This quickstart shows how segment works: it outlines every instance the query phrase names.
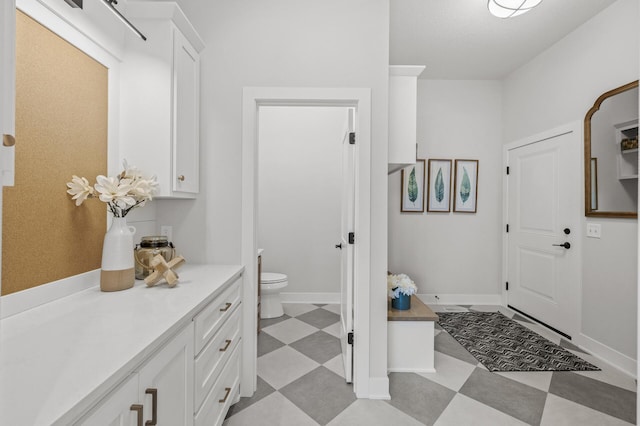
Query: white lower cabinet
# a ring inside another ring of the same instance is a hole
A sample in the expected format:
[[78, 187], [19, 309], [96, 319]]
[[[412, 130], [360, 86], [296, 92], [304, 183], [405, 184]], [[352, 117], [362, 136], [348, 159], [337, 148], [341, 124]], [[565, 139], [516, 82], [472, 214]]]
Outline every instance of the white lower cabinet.
[[139, 395], [143, 404], [145, 421], [151, 420], [150, 425], [167, 426], [181, 425], [188, 426], [193, 425], [193, 416], [192, 412], [194, 383], [193, 342], [193, 323], [186, 327], [160, 351], [147, 362], [139, 372]]
[[193, 425], [193, 391], [194, 387], [193, 324], [191, 323], [156, 353], [121, 385], [100, 403], [84, 418], [76, 424], [90, 426], [107, 425], [112, 426], [134, 426], [146, 424], [162, 426]]
[[227, 289], [198, 313], [194, 318], [195, 328], [195, 349], [196, 355], [200, 353], [207, 344], [218, 332], [220, 328], [237, 308], [241, 301], [241, 291], [240, 284], [243, 279], [239, 278]]
[[194, 318], [195, 328], [195, 383], [194, 414], [196, 426], [214, 426], [221, 425], [230, 406], [239, 400], [241, 337], [241, 314], [242, 310], [241, 295], [241, 276], [226, 290], [209, 304]]
[[138, 378], [137, 374], [133, 374], [121, 385], [106, 398], [87, 416], [75, 425], [95, 426], [99, 425], [118, 426], [138, 426], [137, 418], [138, 414], [137, 411], [142, 409], [141, 405], [137, 404], [138, 396]]
[[240, 339], [240, 310], [236, 309], [229, 319], [215, 336], [195, 359], [195, 408], [197, 412], [211, 388], [236, 347], [239, 343]]
[[239, 400], [240, 360], [241, 347], [236, 346], [220, 376], [213, 386], [200, 409], [195, 415], [195, 426], [217, 426], [222, 424], [228, 410], [231, 405]]
[[241, 345], [241, 291], [242, 277], [239, 277], [215, 298], [195, 314], [192, 321], [158, 351], [153, 354], [119, 386], [93, 408], [75, 425], [90, 426], [139, 426], [146, 425], [169, 426], [211, 426], [221, 425], [230, 406], [239, 400]]

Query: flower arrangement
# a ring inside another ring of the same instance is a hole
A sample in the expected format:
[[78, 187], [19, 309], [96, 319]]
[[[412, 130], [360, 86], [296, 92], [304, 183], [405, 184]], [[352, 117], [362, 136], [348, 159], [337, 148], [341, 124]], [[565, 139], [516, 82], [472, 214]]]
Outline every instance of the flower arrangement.
[[417, 291], [417, 287], [414, 282], [410, 277], [405, 274], [387, 274], [387, 284], [389, 292], [389, 298], [394, 299], [399, 298], [401, 294], [409, 296], [415, 294]]
[[157, 192], [158, 185], [156, 176], [146, 177], [135, 167], [129, 166], [125, 159], [124, 169], [118, 176], [110, 177], [100, 175], [96, 177], [96, 184], [92, 187], [86, 178], [73, 175], [71, 182], [67, 182], [67, 193], [71, 195], [77, 207], [87, 199], [96, 197], [107, 204], [109, 211], [116, 217], [124, 217], [134, 208], [144, 206], [153, 196]]

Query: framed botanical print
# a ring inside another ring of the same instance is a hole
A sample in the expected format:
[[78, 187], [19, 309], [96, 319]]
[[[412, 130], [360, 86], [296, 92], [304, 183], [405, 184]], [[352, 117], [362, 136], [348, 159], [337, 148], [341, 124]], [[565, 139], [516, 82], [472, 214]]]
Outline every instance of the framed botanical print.
[[424, 193], [425, 171], [425, 159], [418, 159], [415, 164], [405, 167], [401, 172], [401, 212], [424, 212]]
[[478, 168], [479, 164], [479, 160], [455, 160], [455, 173], [454, 196], [454, 212], [475, 213], [477, 209]]
[[451, 173], [452, 164], [452, 160], [434, 159], [429, 159], [428, 164], [428, 204], [427, 211], [432, 212], [450, 212]]

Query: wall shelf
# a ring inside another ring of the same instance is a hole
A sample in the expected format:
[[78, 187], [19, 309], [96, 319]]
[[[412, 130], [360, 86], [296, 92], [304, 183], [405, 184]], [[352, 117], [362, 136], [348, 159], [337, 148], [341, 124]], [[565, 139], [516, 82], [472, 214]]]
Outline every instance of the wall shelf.
[[638, 148], [623, 151], [620, 149], [622, 141], [626, 139], [638, 138], [638, 119], [627, 122], [621, 123], [614, 125], [615, 137], [615, 142], [618, 146], [617, 162], [618, 164], [618, 179], [623, 180], [638, 179]]

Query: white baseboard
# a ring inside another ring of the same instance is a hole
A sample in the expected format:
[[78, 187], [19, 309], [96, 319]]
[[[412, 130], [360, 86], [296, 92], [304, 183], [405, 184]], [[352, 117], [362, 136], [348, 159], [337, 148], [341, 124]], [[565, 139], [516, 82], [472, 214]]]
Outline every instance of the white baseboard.
[[416, 294], [424, 303], [431, 305], [443, 304], [446, 305], [498, 305], [502, 307], [503, 303], [501, 294]]
[[[498, 294], [417, 294], [418, 297], [427, 304], [438, 304], [479, 305], [498, 305], [502, 306], [502, 296]], [[336, 304], [340, 303], [340, 293], [300, 292], [281, 292], [282, 303], [315, 303]], [[440, 299], [435, 299], [436, 295]]]
[[436, 369], [434, 368], [422, 369], [402, 368], [390, 368], [389, 367], [388, 372], [403, 372], [424, 373], [436, 373]]
[[62, 298], [91, 287], [99, 285], [100, 281], [100, 269], [91, 271], [66, 278], [46, 284], [7, 295], [0, 298], [1, 307], [0, 311], [3, 319], [52, 301]]
[[391, 399], [389, 391], [389, 381], [388, 377], [369, 377], [369, 396], [358, 396], [358, 398], [365, 398], [377, 400], [389, 400]]
[[340, 293], [313, 293], [311, 292], [307, 293], [281, 292], [281, 299], [283, 303], [297, 303], [320, 304], [340, 304]]
[[574, 343], [581, 348], [584, 349], [597, 358], [601, 359], [609, 364], [634, 378], [637, 378], [637, 361], [628, 356], [623, 354], [618, 351], [603, 344], [583, 334], [579, 334]]

